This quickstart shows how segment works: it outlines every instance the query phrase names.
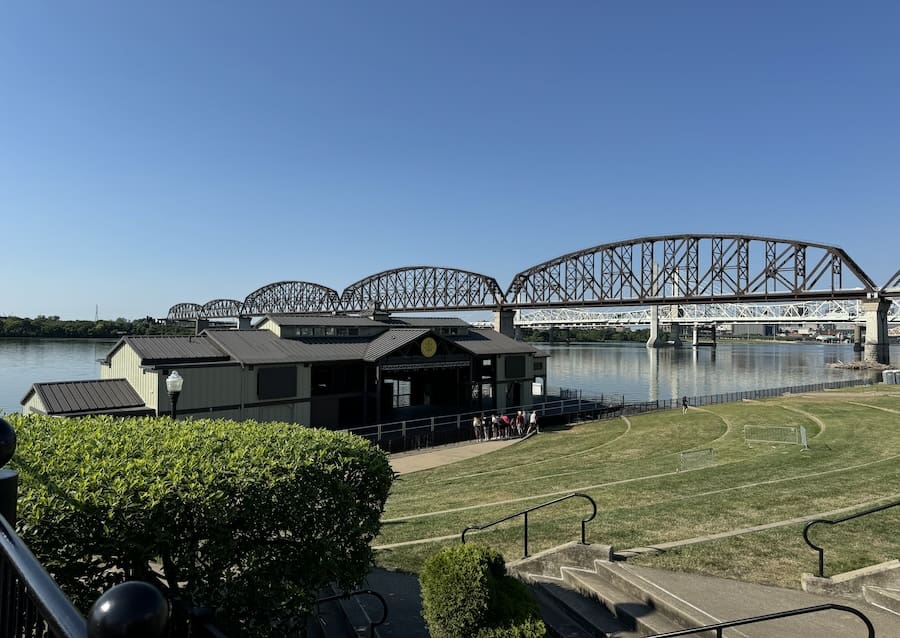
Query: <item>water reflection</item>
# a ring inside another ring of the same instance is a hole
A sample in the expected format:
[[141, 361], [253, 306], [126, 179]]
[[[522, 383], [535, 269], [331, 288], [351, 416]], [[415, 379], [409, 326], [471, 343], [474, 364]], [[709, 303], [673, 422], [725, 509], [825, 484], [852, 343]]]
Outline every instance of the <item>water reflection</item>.
[[[684, 396], [694, 396], [861, 378], [875, 376], [866, 372], [828, 368], [829, 363], [858, 360], [861, 353], [854, 353], [850, 344], [720, 343], [715, 349], [709, 346], [649, 349], [640, 344], [556, 344], [538, 346], [550, 354], [547, 383], [551, 387], [579, 388], [590, 394], [624, 395], [627, 401], [662, 400]], [[891, 348], [891, 361], [900, 362], [900, 345]]]

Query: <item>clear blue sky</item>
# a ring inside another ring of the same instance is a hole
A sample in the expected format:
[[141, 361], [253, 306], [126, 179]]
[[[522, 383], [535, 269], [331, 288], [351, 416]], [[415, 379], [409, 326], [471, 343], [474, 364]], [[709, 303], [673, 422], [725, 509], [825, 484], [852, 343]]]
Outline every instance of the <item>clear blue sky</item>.
[[639, 236], [693, 232], [747, 233], [839, 245], [880, 284], [900, 267], [900, 6], [899, 2], [602, 2], [398, 1], [377, 2], [19, 1], [0, 3], [0, 202], [4, 249], [0, 315], [59, 315], [66, 318], [120, 317], [163, 316], [173, 303], [239, 298], [274, 280], [307, 280], [338, 289], [383, 269], [424, 264], [461, 268], [495, 276], [504, 289], [516, 272], [566, 252]]

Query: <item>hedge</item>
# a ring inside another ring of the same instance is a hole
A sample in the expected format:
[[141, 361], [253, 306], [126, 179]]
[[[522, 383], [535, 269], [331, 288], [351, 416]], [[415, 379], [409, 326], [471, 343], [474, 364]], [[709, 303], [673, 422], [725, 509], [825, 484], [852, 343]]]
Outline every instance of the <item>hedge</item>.
[[479, 545], [467, 544], [447, 547], [440, 550], [427, 560], [420, 575], [424, 617], [432, 638], [542, 638], [547, 632], [533, 595], [523, 583], [507, 575], [503, 557], [498, 552]]
[[373, 559], [370, 543], [379, 531], [379, 519], [394, 476], [384, 452], [353, 435], [286, 424], [199, 419], [174, 422], [167, 418], [115, 418], [104, 416], [67, 419], [16, 415], [9, 419], [18, 432], [18, 449], [11, 464], [20, 472], [19, 534], [78, 607], [84, 610], [106, 589], [127, 579], [151, 579], [156, 571], [172, 591], [193, 605], [212, 608], [220, 625], [231, 632], [249, 636], [289, 635], [302, 623], [320, 589], [330, 582], [347, 589], [361, 581]]

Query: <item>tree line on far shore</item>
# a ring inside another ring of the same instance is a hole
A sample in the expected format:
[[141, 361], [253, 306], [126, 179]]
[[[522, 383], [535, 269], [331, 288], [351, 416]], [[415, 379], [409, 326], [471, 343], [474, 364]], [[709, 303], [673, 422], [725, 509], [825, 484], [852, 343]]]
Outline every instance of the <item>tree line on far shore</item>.
[[33, 318], [10, 316], [0, 317], [0, 338], [108, 338], [113, 339], [126, 335], [181, 334], [191, 334], [193, 329], [172, 324], [161, 323], [151, 317], [133, 320], [118, 318], [114, 320], [63, 320], [56, 316], [47, 316], [39, 315]]

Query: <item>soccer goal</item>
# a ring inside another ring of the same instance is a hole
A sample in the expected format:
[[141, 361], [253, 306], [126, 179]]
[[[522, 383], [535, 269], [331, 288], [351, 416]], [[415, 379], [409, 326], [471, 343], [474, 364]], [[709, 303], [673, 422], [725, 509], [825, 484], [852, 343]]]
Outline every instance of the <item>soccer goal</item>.
[[793, 444], [800, 445], [803, 449], [808, 449], [807, 438], [807, 434], [805, 426], [744, 425], [744, 438], [746, 442]]
[[705, 467], [715, 464], [715, 452], [713, 448], [702, 449], [683, 451], [679, 453], [679, 460], [678, 471], [683, 471]]

